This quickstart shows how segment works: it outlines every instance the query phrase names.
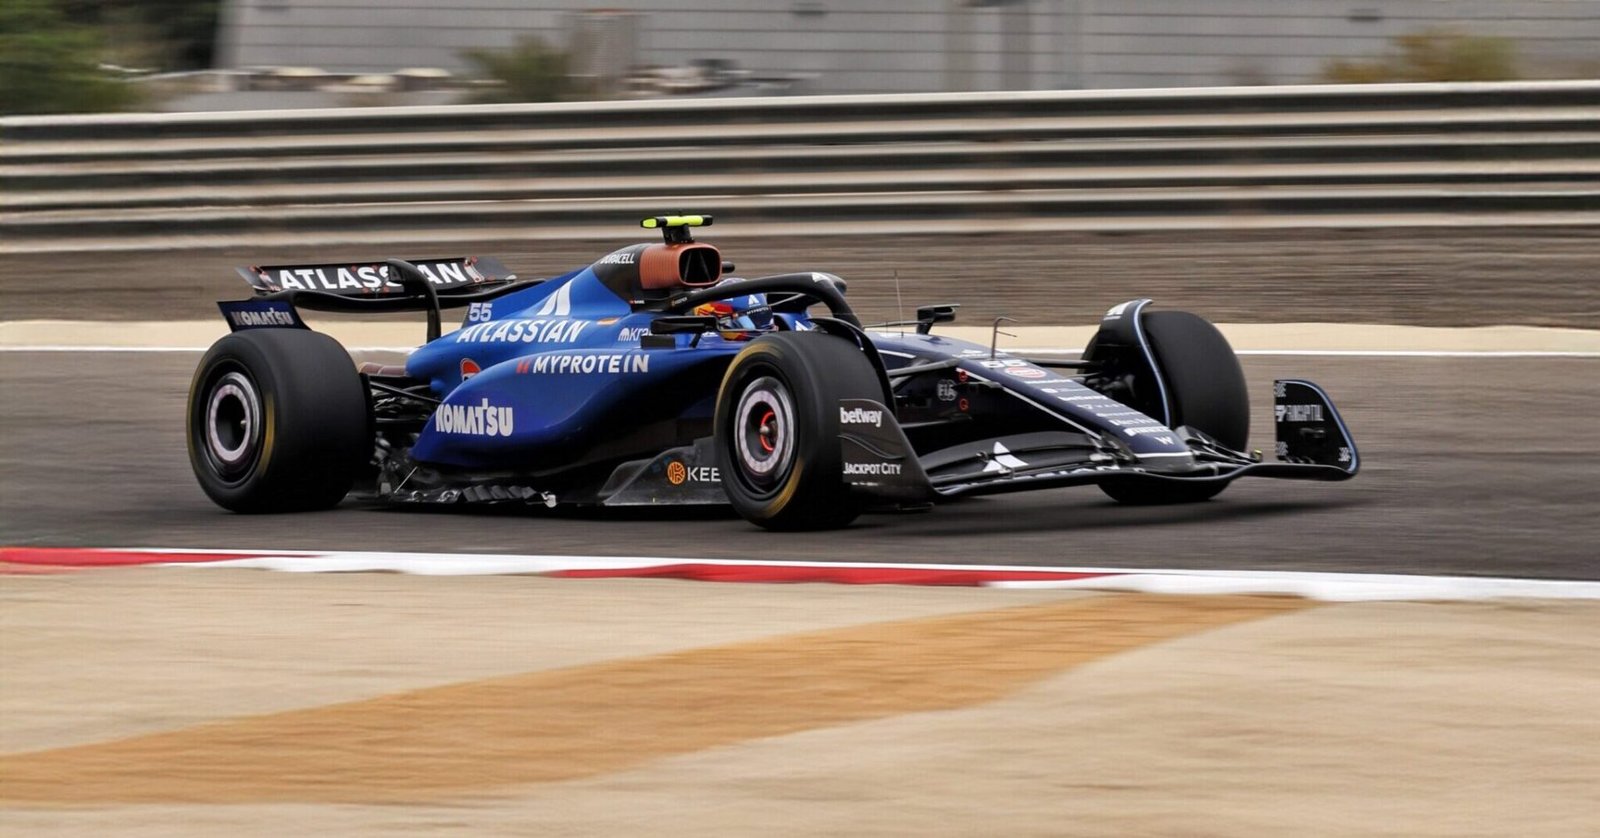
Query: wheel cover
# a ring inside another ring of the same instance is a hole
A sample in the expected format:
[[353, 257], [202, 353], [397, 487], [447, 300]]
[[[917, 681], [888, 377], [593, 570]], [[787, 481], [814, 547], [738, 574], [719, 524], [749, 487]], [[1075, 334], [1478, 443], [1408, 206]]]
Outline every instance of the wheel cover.
[[751, 381], [743, 390], [734, 413], [732, 432], [739, 476], [756, 490], [773, 490], [788, 478], [795, 452], [795, 414], [792, 397], [786, 385], [774, 376], [762, 376]]
[[242, 372], [232, 371], [219, 377], [208, 392], [203, 424], [204, 446], [208, 461], [219, 475], [230, 477], [247, 472], [253, 465], [259, 452], [262, 432], [262, 411], [260, 395], [253, 381]]

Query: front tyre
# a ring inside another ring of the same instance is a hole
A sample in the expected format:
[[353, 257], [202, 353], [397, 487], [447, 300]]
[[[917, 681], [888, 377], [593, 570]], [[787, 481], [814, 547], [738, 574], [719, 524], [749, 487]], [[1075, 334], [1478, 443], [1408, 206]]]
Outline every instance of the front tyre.
[[[1243, 452], [1248, 442], [1249, 418], [1248, 392], [1241, 365], [1227, 340], [1215, 326], [1197, 315], [1181, 311], [1159, 311], [1142, 314], [1142, 325], [1166, 386], [1172, 413], [1169, 426], [1185, 425], [1204, 432], [1228, 448]], [[1145, 505], [1198, 502], [1212, 498], [1226, 488], [1227, 483], [1187, 483], [1175, 481], [1156, 484], [1145, 482], [1106, 482], [1100, 489], [1121, 503]]]
[[716, 449], [722, 484], [733, 508], [745, 519], [771, 530], [816, 530], [843, 527], [860, 514], [861, 504], [843, 480], [839, 411], [841, 399], [884, 399], [877, 374], [861, 350], [843, 338], [816, 332], [781, 332], [762, 336], [741, 351], [728, 368], [718, 394], [715, 423]]
[[188, 456], [202, 490], [221, 507], [243, 514], [329, 509], [341, 502], [371, 458], [372, 438], [366, 390], [346, 351], [330, 336], [305, 330], [263, 329], [232, 333], [216, 342], [202, 359], [190, 387], [187, 417]]

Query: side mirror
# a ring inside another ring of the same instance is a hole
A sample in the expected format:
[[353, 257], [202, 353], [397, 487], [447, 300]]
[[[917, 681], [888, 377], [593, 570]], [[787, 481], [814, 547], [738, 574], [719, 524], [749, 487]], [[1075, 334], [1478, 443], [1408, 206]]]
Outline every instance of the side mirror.
[[933, 325], [939, 323], [952, 322], [955, 318], [955, 311], [961, 304], [937, 304], [919, 307], [916, 312], [917, 334], [929, 334]]
[[718, 325], [717, 318], [712, 316], [679, 315], [657, 317], [650, 323], [649, 333], [641, 338], [641, 348], [675, 348], [676, 343], [671, 336], [679, 334], [693, 334], [691, 345], [697, 345], [701, 335], [716, 330]]

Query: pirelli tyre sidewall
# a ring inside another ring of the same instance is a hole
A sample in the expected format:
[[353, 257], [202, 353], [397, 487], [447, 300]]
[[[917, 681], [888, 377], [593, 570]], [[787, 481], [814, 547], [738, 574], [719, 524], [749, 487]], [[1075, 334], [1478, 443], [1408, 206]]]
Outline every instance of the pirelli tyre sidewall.
[[765, 528], [777, 530], [814, 530], [844, 527], [861, 512], [860, 502], [844, 483], [839, 431], [839, 400], [865, 398], [882, 400], [882, 392], [875, 372], [860, 348], [843, 338], [818, 332], [781, 332], [760, 337], [739, 353], [729, 366], [719, 390], [715, 422], [716, 450], [723, 487], [733, 507], [742, 517]]
[[[1185, 425], [1201, 430], [1231, 449], [1244, 451], [1248, 442], [1249, 418], [1248, 392], [1242, 368], [1229, 342], [1213, 324], [1192, 313], [1180, 311], [1157, 311], [1143, 314], [1141, 323], [1163, 377], [1173, 413], [1171, 426]], [[1227, 483], [1186, 483], [1172, 481], [1159, 483], [1139, 482], [1107, 482], [1100, 487], [1112, 498], [1129, 504], [1161, 504], [1195, 502], [1212, 498], [1224, 489]]]
[[237, 332], [220, 339], [203, 357], [192, 380], [188, 402], [186, 435], [190, 462], [202, 489], [215, 503], [234, 512], [261, 513], [324, 509], [337, 505], [348, 493], [372, 456], [372, 433], [365, 387], [347, 352], [328, 335], [301, 329], [262, 329]]

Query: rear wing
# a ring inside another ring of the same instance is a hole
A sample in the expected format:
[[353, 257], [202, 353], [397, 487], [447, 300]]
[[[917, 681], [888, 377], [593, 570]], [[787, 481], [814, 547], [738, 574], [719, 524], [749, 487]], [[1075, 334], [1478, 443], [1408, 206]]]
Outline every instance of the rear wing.
[[[286, 291], [305, 291], [360, 298], [371, 298], [406, 293], [395, 277], [391, 277], [385, 260], [370, 262], [237, 267], [238, 272], [261, 296]], [[498, 260], [487, 256], [415, 260], [408, 260], [438, 292], [458, 292], [465, 289], [511, 282], [518, 278]]]
[[233, 329], [272, 327], [306, 328], [295, 308], [335, 312], [377, 312], [427, 311], [427, 340], [439, 338], [441, 309], [463, 307], [476, 302], [487, 301], [542, 282], [538, 279], [521, 281], [495, 258], [469, 257], [457, 259], [431, 259], [409, 262], [392, 258], [381, 262], [238, 267], [238, 272], [257, 292], [252, 300], [218, 303]]

